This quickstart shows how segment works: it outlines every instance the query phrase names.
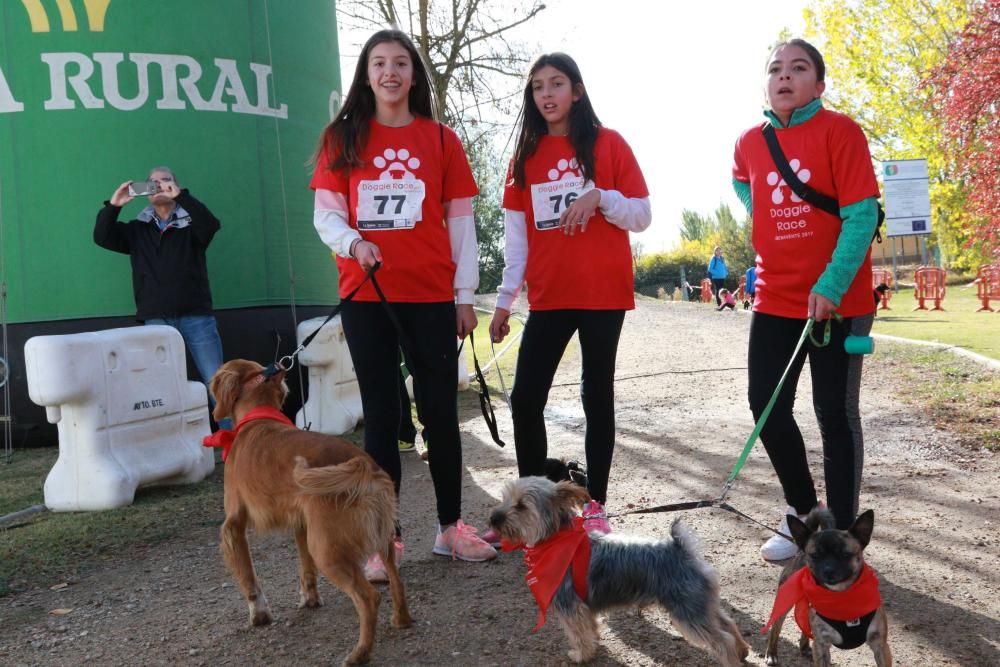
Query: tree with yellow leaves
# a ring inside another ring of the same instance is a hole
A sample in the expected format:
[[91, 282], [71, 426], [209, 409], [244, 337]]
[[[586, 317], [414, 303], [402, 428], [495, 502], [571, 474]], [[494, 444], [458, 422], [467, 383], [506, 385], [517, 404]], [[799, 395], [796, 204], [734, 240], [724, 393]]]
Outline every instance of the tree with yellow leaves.
[[848, 115], [860, 124], [868, 138], [876, 160], [927, 158], [934, 225], [931, 241], [937, 243], [948, 266], [969, 270], [982, 260], [976, 251], [967, 247], [966, 189], [953, 178], [954, 160], [943, 147], [943, 121], [933, 104], [934, 90], [927, 78], [948, 55], [952, 45], [966, 25], [977, 0], [815, 0], [805, 9], [806, 35], [824, 54], [829, 74], [824, 99], [829, 106]]

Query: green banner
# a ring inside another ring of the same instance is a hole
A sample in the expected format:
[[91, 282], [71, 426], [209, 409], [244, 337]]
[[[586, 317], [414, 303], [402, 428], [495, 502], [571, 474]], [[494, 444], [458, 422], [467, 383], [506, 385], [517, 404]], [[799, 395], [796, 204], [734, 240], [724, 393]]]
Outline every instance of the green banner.
[[[341, 101], [334, 3], [329, 0], [173, 0], [167, 3], [144, 3], [121, 0], [4, 0], [0, 5], [0, 201], [3, 279], [7, 284], [9, 321], [26, 322], [134, 314], [128, 257], [98, 248], [91, 239], [96, 212], [124, 180], [143, 180], [152, 166], [172, 167], [180, 184], [205, 203], [223, 223], [207, 254], [216, 309], [288, 304], [293, 274], [295, 303], [321, 305], [336, 302], [336, 267], [312, 226], [311, 158], [320, 133]], [[148, 202], [139, 197], [122, 211], [122, 220], [133, 219]]]

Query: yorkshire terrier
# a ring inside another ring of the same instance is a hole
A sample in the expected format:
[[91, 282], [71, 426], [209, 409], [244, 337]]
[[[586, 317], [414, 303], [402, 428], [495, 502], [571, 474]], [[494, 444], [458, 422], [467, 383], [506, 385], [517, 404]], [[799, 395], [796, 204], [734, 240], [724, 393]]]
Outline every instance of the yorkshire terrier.
[[[674, 625], [688, 641], [712, 651], [721, 666], [738, 666], [750, 651], [735, 623], [721, 610], [716, 573], [698, 554], [695, 539], [676, 519], [671, 527], [671, 539], [661, 540], [616, 534], [584, 533], [578, 511], [590, 499], [585, 489], [567, 480], [557, 483], [542, 477], [524, 477], [506, 484], [501, 503], [491, 513], [490, 523], [507, 543], [507, 548], [525, 547], [529, 572], [526, 578], [541, 609], [539, 628], [549, 605], [554, 610], [570, 644], [569, 657], [576, 664], [594, 658], [599, 638], [597, 615], [610, 608], [660, 604], [668, 613]], [[571, 552], [558, 562], [566, 564], [546, 586], [544, 572], [551, 571], [550, 547], [568, 543]]]

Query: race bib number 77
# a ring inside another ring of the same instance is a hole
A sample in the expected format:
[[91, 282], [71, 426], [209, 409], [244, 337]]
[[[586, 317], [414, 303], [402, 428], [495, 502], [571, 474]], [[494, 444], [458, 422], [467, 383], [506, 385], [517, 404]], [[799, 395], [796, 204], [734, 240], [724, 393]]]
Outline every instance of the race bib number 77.
[[391, 180], [361, 181], [358, 186], [357, 225], [359, 230], [388, 230], [411, 229], [422, 219], [422, 205], [425, 194], [425, 186], [423, 180], [413, 179], [411, 180]]
[[533, 214], [536, 228], [539, 232], [558, 228], [560, 215], [580, 196], [593, 189], [594, 185], [589, 181], [585, 183], [583, 177], [579, 177], [531, 185], [531, 194]]

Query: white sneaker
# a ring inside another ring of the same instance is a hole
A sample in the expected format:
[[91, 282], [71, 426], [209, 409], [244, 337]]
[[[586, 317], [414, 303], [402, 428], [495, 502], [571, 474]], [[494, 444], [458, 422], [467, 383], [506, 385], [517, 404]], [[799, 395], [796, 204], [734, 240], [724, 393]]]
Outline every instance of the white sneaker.
[[770, 562], [778, 562], [786, 560], [795, 556], [798, 551], [798, 547], [792, 539], [787, 520], [786, 515], [791, 514], [797, 516], [804, 521], [807, 515], [799, 515], [793, 507], [788, 506], [782, 517], [778, 530], [781, 535], [775, 535], [766, 541], [760, 550], [761, 555], [764, 560]]

